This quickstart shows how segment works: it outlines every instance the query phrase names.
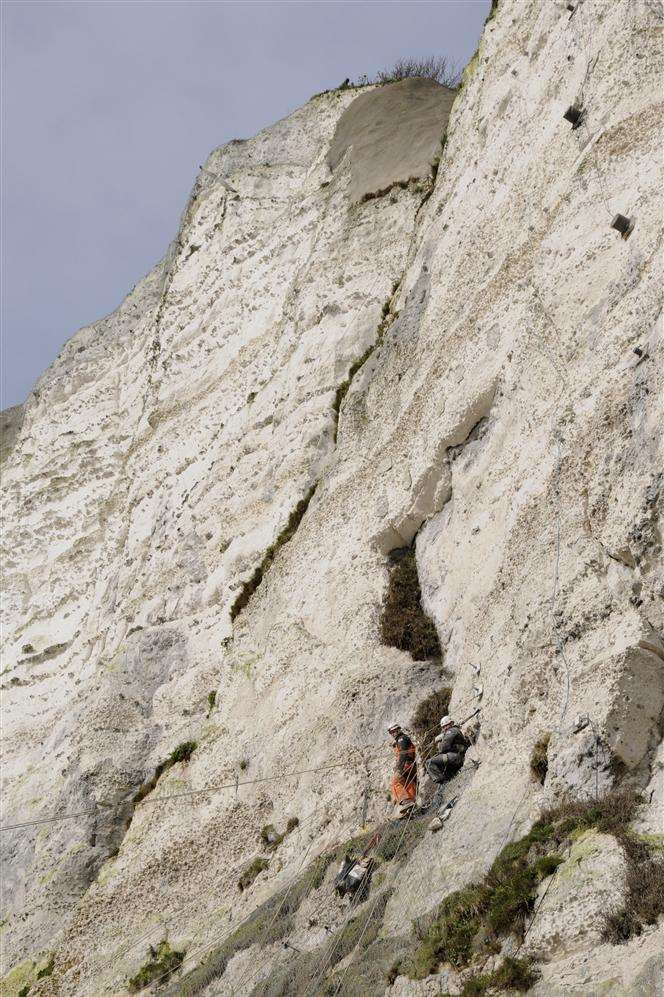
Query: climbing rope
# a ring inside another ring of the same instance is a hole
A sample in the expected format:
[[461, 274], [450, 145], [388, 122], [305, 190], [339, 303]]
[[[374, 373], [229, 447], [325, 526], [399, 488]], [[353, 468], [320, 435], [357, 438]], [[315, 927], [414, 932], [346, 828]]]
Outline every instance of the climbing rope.
[[[316, 772], [321, 772], [340, 767], [348, 767], [350, 763], [338, 763], [316, 769], [307, 769], [275, 776], [230, 783], [181, 793], [146, 798], [143, 802], [159, 802], [204, 794], [208, 794], [231, 788], [286, 778]], [[555, 552], [551, 612], [553, 617], [558, 593], [561, 546], [560, 495], [559, 489], [561, 460], [561, 440], [557, 438], [556, 482], [554, 491], [557, 501]], [[8, 831], [42, 824], [88, 816], [115, 810], [123, 810], [132, 804], [127, 803], [114, 807], [104, 807], [67, 814], [21, 822], [0, 828], [0, 831]], [[569, 702], [571, 691], [570, 667], [566, 657], [563, 643], [557, 631], [555, 621], [557, 646], [565, 666], [565, 686], [558, 733], [561, 733]], [[594, 159], [598, 182], [605, 208], [611, 214], [610, 204], [607, 197], [595, 147], [591, 145], [591, 153]], [[555, 875], [550, 881], [519, 946], [518, 952], [540, 911]], [[597, 752], [600, 741], [595, 725], [591, 721], [595, 735], [595, 794], [598, 795], [598, 759]], [[374, 904], [368, 916], [363, 930], [353, 951], [357, 950], [367, 930], [375, 905]], [[507, 830], [507, 838], [526, 793], [523, 797], [513, 815]], [[350, 961], [335, 991], [335, 996], [342, 987], [350, 966]], [[582, 94], [590, 74], [591, 67], [589, 62], [581, 89]], [[399, 845], [399, 850], [406, 832], [406, 827], [412, 816], [411, 814], [406, 822]], [[318, 984], [325, 975], [328, 959], [322, 969], [321, 975], [317, 979]], [[425, 753], [420, 752], [424, 765]], [[278, 913], [278, 910], [270, 923], [270, 927]], [[257, 972], [247, 982], [251, 983]], [[287, 895], [282, 902], [282, 906], [286, 903]], [[584, 121], [584, 126], [590, 137], [587, 126]], [[289, 889], [293, 887], [294, 879]], [[597, 62], [598, 54], [593, 65]]]
[[[319, 767], [280, 773], [273, 775], [247, 780], [237, 780], [228, 783], [175, 793], [156, 796], [148, 795], [141, 801], [141, 805], [157, 803], [217, 793], [229, 789], [237, 790], [237, 787], [284, 780], [301, 775], [318, 773], [340, 768], [351, 768], [356, 766], [357, 761], [354, 757], [353, 761], [334, 763]], [[120, 812], [134, 805], [129, 801], [118, 805], [100, 806], [81, 811], [24, 821], [0, 827], [0, 832], [15, 830], [42, 824], [58, 822], [77, 818], [83, 816], [98, 816], [102, 813]]]
[[[265, 935], [269, 938], [271, 930], [284, 907], [296, 882], [305, 860], [310, 851], [313, 846], [313, 839], [304, 853], [298, 867], [298, 871], [284, 894], [281, 902], [269, 922], [265, 930]], [[259, 974], [261, 970], [260, 964], [247, 981], [247, 975], [249, 969], [246, 970], [236, 988], [233, 988], [232, 994], [241, 994], [243, 986], [249, 986]], [[309, 878], [313, 880], [313, 872]]]

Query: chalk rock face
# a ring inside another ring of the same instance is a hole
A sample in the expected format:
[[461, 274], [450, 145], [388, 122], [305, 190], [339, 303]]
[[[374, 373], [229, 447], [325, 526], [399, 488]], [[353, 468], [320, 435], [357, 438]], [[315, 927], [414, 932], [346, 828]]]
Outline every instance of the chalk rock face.
[[604, 916], [614, 913], [624, 905], [626, 889], [626, 863], [622, 848], [613, 836], [591, 832], [587, 832], [574, 842], [564, 863], [559, 867], [553, 880], [546, 880], [540, 888], [535, 904], [537, 914], [526, 940], [526, 951], [540, 959], [576, 950], [589, 950], [601, 941]]
[[660, 997], [664, 976], [664, 927], [643, 933], [628, 946], [594, 945], [582, 958], [577, 955], [542, 965], [542, 977], [530, 992], [533, 997], [561, 997], [573, 995], [607, 994], [611, 997]]
[[431, 80], [419, 79], [405, 79], [399, 82], [359, 95], [349, 106], [339, 120], [327, 157], [328, 166], [334, 171], [347, 153], [350, 159], [351, 175], [350, 195], [352, 203], [373, 196], [398, 182], [404, 183], [427, 174], [433, 161], [439, 162], [442, 141], [454, 97], [454, 91]]
[[[570, 21], [565, 5], [500, 0], [453, 103], [438, 171], [432, 167], [449, 111], [449, 93], [427, 82], [324, 93], [262, 134], [215, 150], [196, 181], [171, 250], [112, 316], [74, 335], [29, 398], [3, 471], [5, 596], [3, 822], [2, 845], [9, 903], [3, 931], [8, 993], [121, 993], [162, 939], [184, 955], [171, 992], [247, 992], [297, 957], [299, 978], [315, 993], [331, 970], [350, 994], [370, 943], [389, 985], [389, 945], [450, 892], [482, 874], [507, 841], [526, 832], [545, 804], [622, 784], [646, 790], [639, 820], [652, 831], [657, 826], [664, 694], [662, 527], [664, 390], [661, 319], [660, 76], [659, 8], [649, 2], [584, 0]], [[311, 861], [391, 814], [386, 795], [392, 759], [384, 729], [395, 717], [408, 725], [422, 700], [446, 685], [452, 689], [449, 711], [461, 720], [481, 706], [480, 732], [445, 829], [403, 845], [381, 870], [379, 912], [333, 948], [324, 938], [348, 917], [331, 893], [333, 871]], [[381, 644], [379, 624], [392, 549], [415, 548], [424, 607], [437, 626], [444, 660], [413, 661], [407, 652]], [[620, 948], [623, 992], [652, 969], [641, 939]], [[419, 136], [412, 164], [401, 152], [378, 158], [391, 126], [384, 103], [399, 105], [397, 133]], [[530, 750], [549, 733], [548, 768], [543, 784], [530, 773]], [[584, 949], [568, 954], [562, 992], [579, 992]], [[585, 125], [573, 131], [562, 115], [574, 101], [584, 104]], [[636, 222], [626, 241], [610, 224], [617, 211]], [[364, 146], [354, 134], [354, 106], [358, 122], [377, 121]], [[276, 844], [260, 834], [270, 824], [284, 837]], [[52, 953], [52, 972], [36, 976]]]

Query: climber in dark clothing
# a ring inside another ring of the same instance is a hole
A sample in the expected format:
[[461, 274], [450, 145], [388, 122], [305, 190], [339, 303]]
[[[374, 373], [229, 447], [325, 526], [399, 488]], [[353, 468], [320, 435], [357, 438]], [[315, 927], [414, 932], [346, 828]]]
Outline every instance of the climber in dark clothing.
[[435, 738], [437, 753], [427, 762], [427, 771], [433, 781], [441, 785], [450, 780], [463, 766], [465, 754], [470, 744], [460, 728], [450, 716], [444, 716], [441, 720], [441, 733]]
[[427, 764], [427, 771], [431, 778], [439, 787], [434, 797], [433, 803], [437, 808], [436, 815], [429, 826], [431, 831], [437, 831], [441, 829], [446, 819], [450, 816], [452, 809], [456, 802], [456, 798], [451, 799], [444, 807], [442, 801], [443, 785], [451, 779], [463, 766], [466, 752], [470, 746], [470, 742], [462, 732], [460, 728], [450, 716], [445, 716], [440, 720], [441, 732], [435, 739], [437, 750], [437, 754], [432, 757]]

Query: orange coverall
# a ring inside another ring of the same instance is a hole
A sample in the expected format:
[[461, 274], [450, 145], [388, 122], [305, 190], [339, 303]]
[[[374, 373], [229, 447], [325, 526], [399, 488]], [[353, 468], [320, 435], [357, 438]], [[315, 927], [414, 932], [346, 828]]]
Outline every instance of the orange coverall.
[[416, 803], [417, 793], [417, 775], [416, 748], [410, 738], [402, 732], [395, 740], [394, 749], [396, 763], [391, 785], [392, 796], [396, 804]]

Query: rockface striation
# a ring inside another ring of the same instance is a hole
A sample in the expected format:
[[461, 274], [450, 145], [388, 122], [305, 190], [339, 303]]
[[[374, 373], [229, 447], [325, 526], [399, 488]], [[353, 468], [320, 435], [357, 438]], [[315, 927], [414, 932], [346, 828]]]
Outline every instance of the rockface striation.
[[[114, 314], [73, 336], [20, 411], [8, 412], [3, 477], [6, 624], [2, 674], [4, 813], [2, 840], [6, 902], [3, 925], [3, 993], [118, 994], [146, 983], [185, 993], [360, 993], [354, 970], [371, 940], [371, 969], [361, 977], [365, 993], [459, 993], [466, 977], [445, 961], [421, 980], [400, 971], [397, 960], [443, 899], [483, 875], [507, 842], [523, 838], [545, 808], [627, 787], [640, 793], [632, 830], [656, 845], [662, 832], [664, 667], [662, 537], [664, 392], [661, 317], [661, 10], [657, 2], [583, 0], [571, 16], [565, 3], [499, 0], [458, 93], [418, 80], [328, 92], [252, 139], [232, 142], [213, 152], [196, 180], [172, 247]], [[535, 994], [658, 994], [664, 937], [655, 920], [622, 945], [605, 940], [601, 918], [624, 907], [630, 877], [617, 839], [591, 830], [566, 849], [561, 867], [539, 887], [536, 922], [517, 948], [536, 965]], [[423, 700], [445, 686], [451, 689], [450, 711], [461, 719], [481, 705], [477, 737], [457, 786], [458, 802], [440, 835], [405, 833], [376, 875], [349, 948], [349, 914], [331, 895], [332, 866], [321, 859], [305, 890], [301, 878], [314, 860], [389, 817], [387, 722], [410, 723]], [[414, 546], [424, 608], [436, 625], [442, 656], [422, 661], [381, 642], [380, 620], [393, 550]], [[541, 779], [530, 768], [533, 747], [549, 739]], [[635, 221], [627, 240], [610, 226], [617, 211]], [[502, 941], [489, 966], [516, 950], [516, 934]], [[578, 129], [562, 118], [572, 103], [584, 108]], [[164, 957], [150, 982], [148, 944]]]

